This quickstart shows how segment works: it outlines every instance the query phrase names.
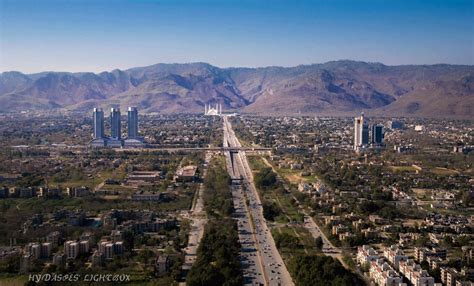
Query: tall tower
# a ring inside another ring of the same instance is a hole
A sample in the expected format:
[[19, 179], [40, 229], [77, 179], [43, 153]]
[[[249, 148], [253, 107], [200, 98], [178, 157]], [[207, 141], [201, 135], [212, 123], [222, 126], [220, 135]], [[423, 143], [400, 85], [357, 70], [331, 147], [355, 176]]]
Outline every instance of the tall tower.
[[118, 108], [111, 108], [110, 118], [111, 130], [111, 138], [117, 140], [121, 140], [121, 118], [120, 109]]
[[137, 138], [138, 136], [138, 112], [136, 107], [129, 107], [128, 110], [128, 138]]
[[372, 126], [372, 136], [371, 143], [376, 144], [374, 145], [379, 145], [383, 144], [384, 134], [383, 129], [383, 125], [378, 124]]
[[93, 111], [94, 130], [93, 137], [95, 139], [101, 139], [105, 137], [104, 130], [104, 113], [102, 109], [100, 108], [94, 108]]
[[361, 116], [355, 118], [354, 121], [354, 150], [358, 151], [360, 148], [369, 143], [369, 129], [367, 124], [365, 121], [364, 115], [362, 112]]
[[369, 128], [368, 124], [364, 122], [362, 126], [362, 145], [365, 146], [369, 144]]

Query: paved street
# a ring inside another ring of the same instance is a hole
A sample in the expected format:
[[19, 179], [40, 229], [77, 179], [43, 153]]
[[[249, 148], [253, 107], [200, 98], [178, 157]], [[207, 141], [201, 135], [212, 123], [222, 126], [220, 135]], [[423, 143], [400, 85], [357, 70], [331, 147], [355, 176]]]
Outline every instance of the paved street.
[[[273, 238], [264, 218], [262, 205], [253, 181], [253, 176], [247, 160], [245, 152], [241, 151], [227, 152], [227, 161], [229, 173], [235, 182], [239, 182], [237, 187], [245, 198], [245, 201], [237, 191], [234, 197], [234, 205], [238, 205], [240, 209], [244, 208], [247, 210], [246, 219], [249, 223], [248, 225], [239, 223], [239, 233], [247, 232], [250, 225], [252, 233], [251, 237], [253, 241], [249, 241], [247, 236], [240, 240], [243, 246], [242, 256], [244, 273], [250, 272], [252, 277], [263, 277], [264, 281], [266, 285], [294, 285], [290, 275], [275, 245]], [[224, 116], [224, 147], [241, 147], [240, 143], [236, 137], [228, 118]], [[252, 262], [257, 266], [252, 269], [246, 266], [245, 246], [249, 244], [256, 246], [257, 252], [256, 257], [259, 263], [252, 258]], [[262, 275], [257, 274], [263, 269]]]
[[[192, 266], [196, 259], [196, 254], [199, 243], [202, 237], [204, 232], [204, 228], [207, 221], [206, 215], [204, 209], [204, 205], [202, 197], [202, 193], [204, 188], [202, 182], [199, 187], [198, 193], [196, 195], [196, 199], [194, 202], [190, 212], [191, 225], [191, 229], [189, 235], [187, 248], [186, 246], [185, 251], [185, 260], [183, 266], [183, 270], [188, 271]], [[205, 162], [206, 166], [203, 172], [203, 177], [205, 177], [207, 170], [207, 165], [209, 164], [211, 156], [212, 156], [211, 152], [206, 152], [205, 157]]]

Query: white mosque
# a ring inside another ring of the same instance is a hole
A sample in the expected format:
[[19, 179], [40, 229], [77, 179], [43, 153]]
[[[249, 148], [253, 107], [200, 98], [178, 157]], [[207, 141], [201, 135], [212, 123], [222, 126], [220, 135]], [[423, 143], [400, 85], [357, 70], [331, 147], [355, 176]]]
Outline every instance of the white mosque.
[[205, 107], [204, 115], [207, 116], [232, 116], [237, 116], [237, 113], [222, 113], [222, 104], [216, 104], [213, 106], [210, 104], [206, 104]]
[[206, 104], [205, 107], [205, 111], [204, 115], [209, 116], [221, 116], [222, 114], [222, 105], [220, 104], [216, 104], [215, 107], [213, 107], [209, 104], [210, 105]]

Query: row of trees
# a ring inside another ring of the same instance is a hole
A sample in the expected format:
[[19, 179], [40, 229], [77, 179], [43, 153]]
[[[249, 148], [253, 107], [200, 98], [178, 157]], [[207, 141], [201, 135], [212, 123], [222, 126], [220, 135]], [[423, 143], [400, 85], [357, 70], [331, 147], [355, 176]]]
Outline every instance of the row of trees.
[[189, 273], [186, 280], [187, 285], [193, 286], [234, 285], [243, 285], [243, 278], [240, 269], [239, 253], [240, 249], [240, 244], [238, 240], [237, 226], [234, 220], [230, 218], [226, 218], [218, 220], [211, 219], [206, 226], [204, 235], [200, 243], [197, 253], [197, 259]]
[[304, 286], [334, 286], [365, 285], [363, 281], [354, 274], [342, 266], [340, 262], [329, 256], [315, 255], [297, 255], [292, 257], [288, 265], [288, 268], [292, 274], [292, 277], [297, 285]]
[[206, 211], [209, 217], [209, 220], [205, 228], [203, 237], [199, 245], [197, 252], [197, 258], [186, 279], [186, 283], [190, 286], [239, 285], [243, 285], [243, 278], [240, 267], [239, 252], [241, 246], [239, 242], [237, 224], [231, 216], [233, 212], [233, 207], [232, 196], [230, 188], [230, 178], [227, 173], [223, 162], [216, 160], [211, 163], [211, 167], [209, 168], [204, 182], [205, 188], [203, 196]]
[[203, 201], [204, 199], [206, 213], [211, 217], [215, 217], [230, 216], [233, 211], [233, 203], [231, 193], [229, 187], [231, 179], [221, 161], [214, 160], [207, 172], [204, 182], [205, 189], [203, 195]]

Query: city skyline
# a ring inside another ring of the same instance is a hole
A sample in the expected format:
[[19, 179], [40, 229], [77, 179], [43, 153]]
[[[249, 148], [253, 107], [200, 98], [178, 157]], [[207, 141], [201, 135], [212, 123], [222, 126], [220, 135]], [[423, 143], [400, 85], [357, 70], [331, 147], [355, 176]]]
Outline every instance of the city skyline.
[[357, 5], [349, 1], [275, 1], [270, 5], [263, 1], [198, 1], [114, 1], [113, 5], [105, 1], [60, 1], [52, 0], [37, 2], [28, 0], [20, 1], [1, 0], [0, 5], [1, 29], [0, 72], [15, 70], [27, 73], [47, 71], [96, 72], [162, 63], [208, 62], [219, 67], [231, 67], [293, 66], [344, 59], [378, 62], [390, 65], [450, 63], [470, 65], [474, 64], [473, 45], [473, 1], [381, 1], [373, 0], [359, 1]]

